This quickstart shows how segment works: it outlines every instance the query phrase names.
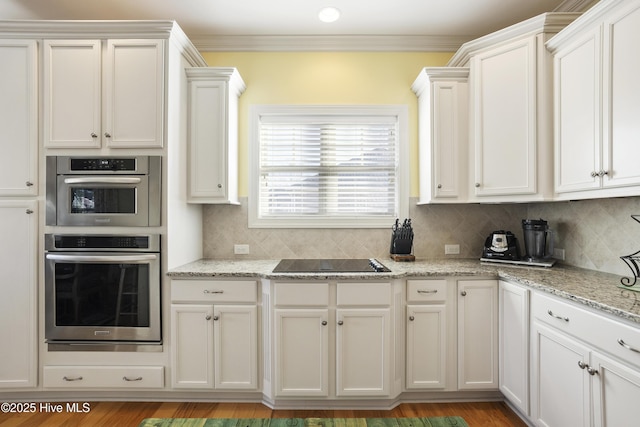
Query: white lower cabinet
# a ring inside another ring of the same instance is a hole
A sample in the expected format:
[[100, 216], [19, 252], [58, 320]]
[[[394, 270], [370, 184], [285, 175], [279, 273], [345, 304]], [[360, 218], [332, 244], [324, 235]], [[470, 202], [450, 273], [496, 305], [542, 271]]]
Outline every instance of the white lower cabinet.
[[458, 297], [458, 386], [459, 390], [480, 389], [498, 389], [498, 280], [459, 280], [457, 285]]
[[274, 393], [276, 397], [385, 397], [391, 394], [392, 351], [391, 340], [392, 323], [391, 283], [331, 283], [325, 282], [305, 283], [278, 282], [273, 284]]
[[275, 309], [275, 329], [274, 333], [276, 364], [276, 376], [275, 380], [276, 396], [316, 396], [325, 397], [329, 395], [328, 384], [329, 373], [328, 326], [328, 309]]
[[557, 332], [550, 328], [534, 320], [532, 327], [534, 358], [533, 373], [534, 391], [532, 398], [532, 415], [536, 425], [552, 427], [557, 426], [589, 426], [589, 412], [591, 405], [589, 393], [589, 377], [579, 367], [578, 363], [587, 364], [589, 355], [588, 349], [577, 341]]
[[618, 362], [598, 352], [592, 352], [590, 366], [597, 374], [592, 375], [593, 387], [594, 412], [593, 427], [629, 427], [636, 426], [640, 417], [640, 405], [638, 405], [638, 397], [640, 397], [640, 370]]
[[338, 309], [336, 315], [337, 320], [336, 337], [336, 396], [388, 396], [390, 392], [390, 358], [391, 354], [390, 337], [390, 325], [391, 317], [389, 308], [377, 308], [373, 309]]
[[500, 280], [499, 286], [499, 388], [506, 398], [525, 415], [529, 415], [529, 313], [529, 290], [522, 286]]
[[447, 302], [447, 279], [430, 279], [426, 280], [407, 280], [406, 338], [406, 389], [444, 389], [447, 385], [447, 363], [450, 359], [448, 345], [454, 340], [449, 337], [448, 327], [451, 323], [448, 318], [451, 302]]
[[0, 362], [0, 389], [32, 387], [37, 386], [37, 360], [38, 348], [37, 325], [37, 243], [38, 217], [36, 209], [37, 204], [36, 200], [0, 200], [0, 235], [5, 243], [0, 246], [0, 269], [2, 276], [0, 283]]
[[640, 330], [549, 296], [533, 293], [532, 304], [532, 384], [531, 409], [533, 422], [537, 425], [550, 427], [571, 425], [604, 427], [635, 426], [640, 416], [640, 409], [636, 403], [640, 394]]
[[257, 285], [255, 281], [177, 280], [172, 281], [171, 329], [172, 388], [181, 388], [235, 390], [258, 390], [258, 326]]
[[43, 366], [43, 387], [48, 388], [97, 389], [121, 389], [162, 388], [164, 384], [164, 366]]

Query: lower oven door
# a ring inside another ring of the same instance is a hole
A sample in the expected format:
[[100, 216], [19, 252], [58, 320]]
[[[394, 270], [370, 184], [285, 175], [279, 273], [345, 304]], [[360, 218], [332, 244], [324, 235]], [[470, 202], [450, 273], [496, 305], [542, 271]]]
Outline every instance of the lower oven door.
[[45, 337], [48, 342], [102, 341], [115, 342], [161, 342], [160, 302], [160, 265], [158, 253], [56, 253], [48, 252], [45, 257]]

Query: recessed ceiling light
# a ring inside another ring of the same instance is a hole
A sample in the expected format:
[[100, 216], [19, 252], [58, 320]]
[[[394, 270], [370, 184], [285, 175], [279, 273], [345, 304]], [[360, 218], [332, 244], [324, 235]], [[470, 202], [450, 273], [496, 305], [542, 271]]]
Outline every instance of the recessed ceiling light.
[[326, 7], [322, 9], [321, 9], [318, 15], [318, 17], [322, 22], [329, 23], [337, 21], [340, 17], [340, 12], [337, 8], [333, 7]]

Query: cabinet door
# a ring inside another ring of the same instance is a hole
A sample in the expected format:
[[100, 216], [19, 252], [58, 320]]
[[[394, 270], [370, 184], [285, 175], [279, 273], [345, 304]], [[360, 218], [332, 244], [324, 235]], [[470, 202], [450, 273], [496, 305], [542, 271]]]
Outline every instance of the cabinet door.
[[529, 292], [526, 288], [502, 281], [499, 282], [499, 387], [506, 398], [524, 414], [529, 415]]
[[474, 56], [471, 61], [472, 113], [471, 123], [474, 152], [475, 182], [475, 196], [488, 196], [534, 194], [537, 192], [536, 180], [536, 152], [537, 142], [536, 121], [537, 95], [536, 74], [536, 41], [533, 36]]
[[536, 425], [552, 427], [571, 426], [589, 426], [591, 401], [589, 394], [589, 376], [585, 370], [581, 369], [578, 363], [586, 365], [589, 361], [589, 352], [587, 348], [567, 336], [539, 323], [534, 321], [532, 327], [532, 348], [533, 352], [532, 375], [532, 417]]
[[0, 269], [2, 276], [0, 283], [0, 340], [0, 361], [0, 388], [35, 387], [37, 382], [37, 300], [36, 296], [37, 276], [38, 218], [35, 201], [0, 201], [0, 234], [5, 244], [0, 245]]
[[190, 122], [189, 129], [189, 202], [205, 201], [210, 203], [214, 201], [226, 201], [227, 187], [227, 169], [229, 168], [226, 148], [227, 144], [227, 123], [228, 109], [227, 104], [228, 94], [227, 83], [223, 81], [202, 81], [197, 80], [189, 82], [189, 118]]
[[603, 118], [603, 170], [607, 173], [603, 177], [603, 186], [608, 187], [640, 184], [640, 168], [637, 163], [640, 158], [640, 145], [637, 140], [640, 133], [640, 102], [640, 82], [636, 70], [640, 69], [640, 50], [637, 45], [640, 38], [640, 4], [629, 1], [627, 6], [619, 8], [613, 16], [604, 22], [603, 57], [603, 110], [606, 114]]
[[177, 388], [213, 388], [214, 371], [213, 334], [213, 305], [183, 304], [171, 304], [171, 329], [172, 381], [172, 387]]
[[443, 389], [446, 385], [446, 360], [447, 338], [446, 305], [408, 305], [407, 309], [406, 368], [406, 389]]
[[0, 196], [35, 196], [37, 192], [38, 108], [37, 42], [29, 40], [0, 40], [0, 91], [3, 95], [0, 99], [0, 127], [4, 136], [0, 140], [0, 151], [3, 155], [0, 159]]
[[147, 148], [163, 146], [164, 108], [164, 42], [160, 40], [108, 40], [104, 68], [104, 87], [105, 125], [103, 134], [108, 146], [113, 148], [136, 147]]
[[462, 156], [467, 154], [466, 146], [467, 140], [467, 123], [468, 119], [467, 106], [467, 83], [455, 81], [437, 81], [433, 83], [432, 116], [433, 165], [432, 163], [433, 175], [432, 182], [434, 186], [433, 193], [437, 199], [448, 201], [452, 199], [459, 199], [463, 193], [462, 186], [466, 184], [466, 159]]
[[280, 396], [328, 396], [328, 372], [329, 368], [328, 327], [328, 309], [275, 309], [275, 330], [274, 334], [275, 348], [275, 395]]
[[599, 172], [601, 168], [601, 138], [600, 119], [601, 115], [600, 90], [600, 64], [601, 42], [600, 29], [598, 28], [556, 53], [554, 57], [555, 151], [555, 189], [558, 193], [589, 189], [599, 188], [600, 184]]
[[43, 92], [44, 130], [44, 146], [50, 148], [90, 148], [99, 147], [101, 143], [101, 40], [45, 40], [43, 45], [44, 53], [44, 88]]
[[594, 399], [594, 427], [631, 427], [637, 425], [640, 418], [640, 407], [637, 400], [640, 395], [640, 371], [616, 362], [605, 356], [598, 353], [592, 353], [590, 366], [597, 373], [592, 374]]
[[460, 280], [458, 284], [458, 389], [491, 389], [498, 388], [498, 282], [494, 280]]
[[391, 349], [390, 340], [390, 309], [338, 309], [336, 313], [337, 324], [336, 337], [336, 396], [387, 396], [390, 392]]
[[258, 389], [258, 376], [257, 371], [258, 361], [257, 306], [231, 306], [219, 305], [214, 307], [214, 313], [215, 389]]

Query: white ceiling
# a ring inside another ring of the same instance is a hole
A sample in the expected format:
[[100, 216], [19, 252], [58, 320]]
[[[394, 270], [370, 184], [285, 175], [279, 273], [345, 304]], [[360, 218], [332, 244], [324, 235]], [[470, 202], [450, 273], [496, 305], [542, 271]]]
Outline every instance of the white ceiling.
[[[555, 11], [579, 11], [594, 0], [353, 0], [108, 0], [0, 0], [0, 19], [104, 20], [176, 20], [190, 38], [201, 40], [227, 37], [288, 36], [318, 36], [322, 37], [349, 36], [425, 36], [469, 40], [489, 33], [545, 12]], [[342, 15], [339, 21], [327, 25], [317, 19], [318, 11], [325, 6], [334, 6], [341, 10]]]

